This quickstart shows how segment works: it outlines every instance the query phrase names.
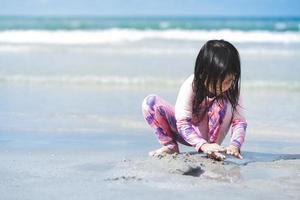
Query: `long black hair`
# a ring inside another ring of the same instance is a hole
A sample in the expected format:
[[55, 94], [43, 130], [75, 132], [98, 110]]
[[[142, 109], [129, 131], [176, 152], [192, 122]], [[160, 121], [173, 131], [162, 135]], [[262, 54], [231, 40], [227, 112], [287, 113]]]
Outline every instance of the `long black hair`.
[[[215, 96], [217, 101], [222, 101], [224, 96], [228, 99], [232, 106], [233, 111], [235, 111], [237, 106], [240, 92], [240, 76], [241, 78], [240, 59], [239, 54], [236, 48], [230, 43], [226, 41], [222, 40], [209, 40], [203, 45], [198, 54], [196, 61], [194, 70], [193, 91], [195, 95], [193, 102], [193, 114], [198, 114], [200, 109], [200, 105], [203, 100], [207, 101], [206, 97], [210, 95], [207, 86], [211, 85], [215, 95], [217, 92], [217, 86], [222, 95]], [[227, 76], [233, 76], [233, 80], [230, 88], [226, 91], [222, 93], [222, 84]]]

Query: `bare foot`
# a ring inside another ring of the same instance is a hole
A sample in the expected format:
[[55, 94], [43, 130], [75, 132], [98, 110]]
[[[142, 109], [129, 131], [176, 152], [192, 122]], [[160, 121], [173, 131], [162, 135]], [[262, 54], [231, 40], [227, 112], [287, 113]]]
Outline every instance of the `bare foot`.
[[179, 153], [179, 151], [178, 146], [176, 146], [173, 148], [172, 149], [167, 147], [168, 146], [162, 146], [162, 147], [153, 151], [151, 151], [149, 152], [149, 156], [156, 156], [160, 155], [169, 154]]

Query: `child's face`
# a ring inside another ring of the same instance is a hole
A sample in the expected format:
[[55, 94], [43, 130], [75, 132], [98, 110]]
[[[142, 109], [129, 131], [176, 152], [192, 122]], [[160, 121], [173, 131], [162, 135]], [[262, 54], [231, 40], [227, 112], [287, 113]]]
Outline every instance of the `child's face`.
[[208, 91], [216, 96], [218, 96], [225, 92], [229, 89], [230, 89], [231, 86], [233, 81], [234, 81], [234, 76], [232, 75], [228, 75], [224, 80], [222, 83], [222, 92], [221, 92], [219, 87], [220, 83], [220, 81], [217, 82], [216, 95], [214, 92], [213, 85], [209, 85], [208, 87]]

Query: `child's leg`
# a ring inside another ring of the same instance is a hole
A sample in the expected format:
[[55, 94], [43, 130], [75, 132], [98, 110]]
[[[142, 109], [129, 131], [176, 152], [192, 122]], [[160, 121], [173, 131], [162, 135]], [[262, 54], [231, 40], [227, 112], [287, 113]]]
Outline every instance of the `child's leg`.
[[161, 144], [165, 147], [160, 150], [165, 151], [171, 150], [170, 153], [179, 152], [178, 147], [177, 141], [181, 143], [186, 144], [186, 143], [181, 137], [178, 133], [176, 123], [175, 115], [173, 106], [166, 101], [160, 97], [156, 95], [148, 95], [144, 100], [142, 105], [142, 109], [144, 117], [147, 122], [154, 130], [156, 136], [160, 144]]

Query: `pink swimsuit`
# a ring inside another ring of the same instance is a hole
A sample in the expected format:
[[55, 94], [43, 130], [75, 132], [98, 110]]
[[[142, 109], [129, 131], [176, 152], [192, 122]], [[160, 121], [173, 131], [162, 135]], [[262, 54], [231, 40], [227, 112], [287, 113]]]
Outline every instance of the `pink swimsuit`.
[[[148, 124], [152, 127], [159, 142], [163, 145], [173, 149], [178, 147], [177, 141], [178, 142], [185, 145], [192, 146], [200, 153], [200, 147], [205, 143], [216, 143], [221, 144], [231, 126], [231, 137], [230, 144], [241, 148], [244, 141], [246, 131], [247, 123], [243, 115], [242, 102], [241, 97], [239, 100], [239, 104], [235, 112], [233, 114], [230, 102], [225, 100], [223, 105], [218, 104], [213, 98], [207, 98], [209, 106], [207, 109], [203, 109], [203, 117], [200, 119], [196, 116], [192, 114], [192, 107], [194, 95], [192, 88], [192, 84], [194, 76], [192, 73], [183, 83], [180, 88], [175, 106], [175, 108], [159, 96], [153, 94], [146, 97], [143, 102], [142, 109], [144, 117]], [[201, 105], [204, 106], [204, 100]]]

